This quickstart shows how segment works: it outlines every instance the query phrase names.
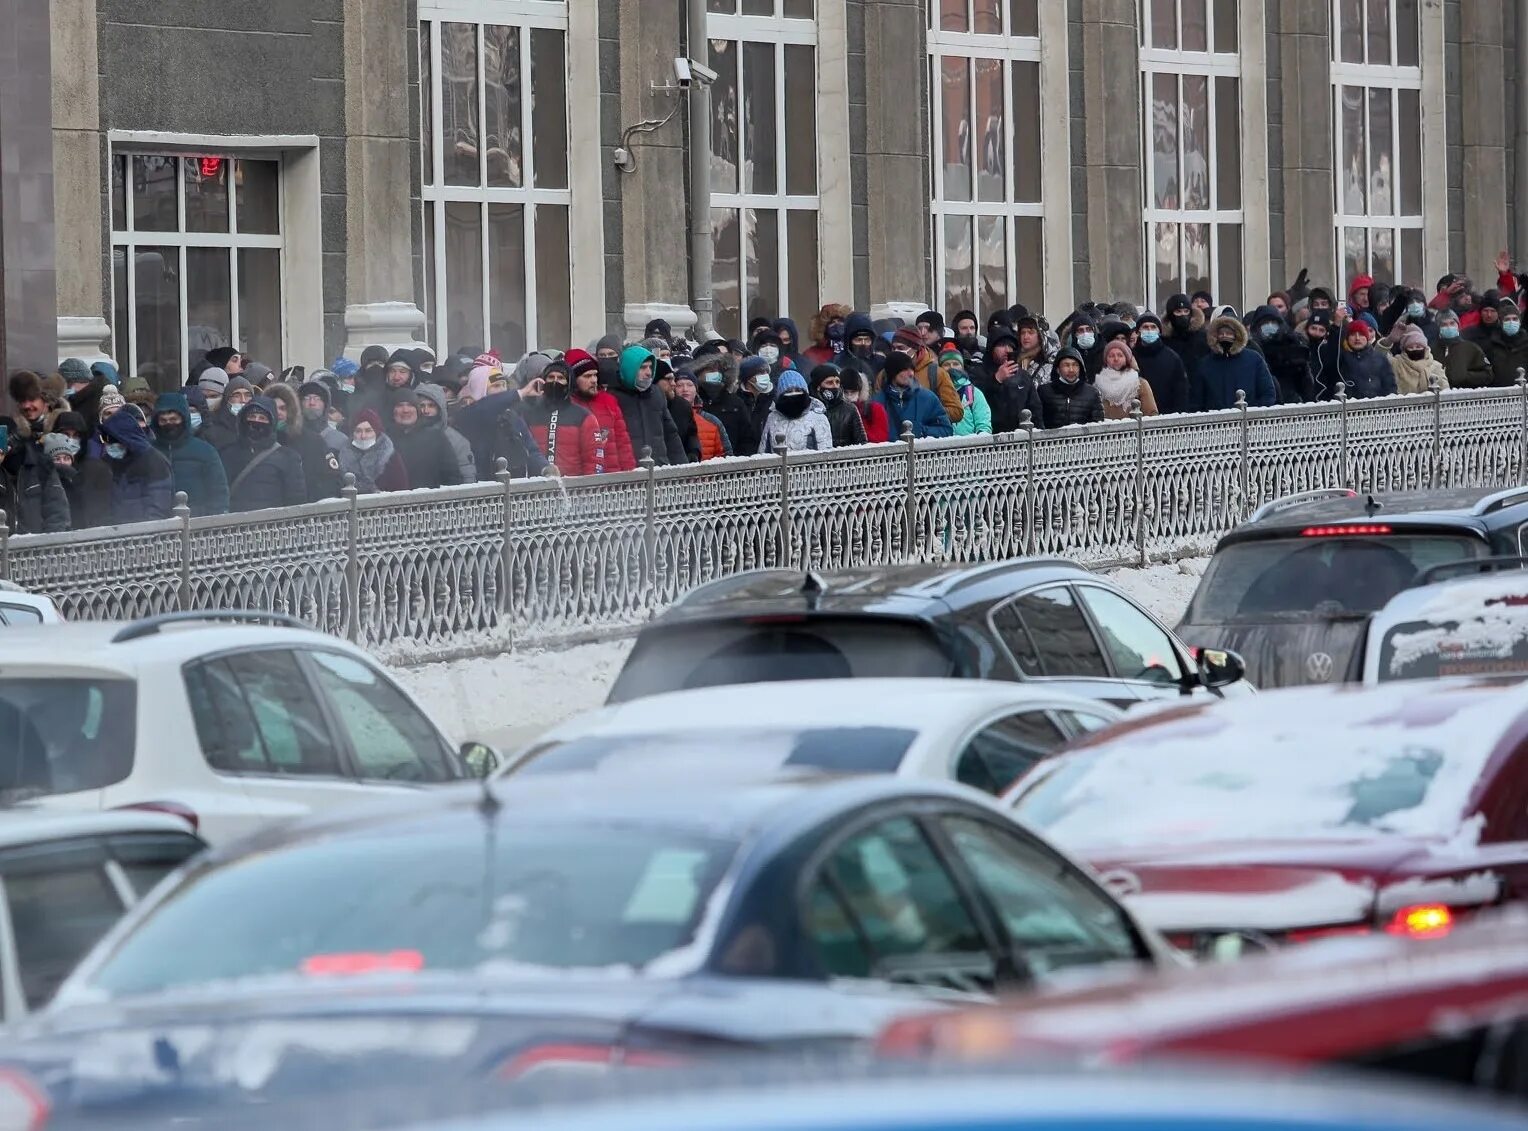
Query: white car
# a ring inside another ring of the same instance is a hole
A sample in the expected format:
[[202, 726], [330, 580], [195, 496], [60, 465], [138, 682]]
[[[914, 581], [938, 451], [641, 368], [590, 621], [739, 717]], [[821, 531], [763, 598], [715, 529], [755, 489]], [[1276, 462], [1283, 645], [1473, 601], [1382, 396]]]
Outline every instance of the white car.
[[205, 846], [184, 820], [161, 813], [127, 810], [108, 813], [52, 813], [26, 804], [0, 810], [0, 1021], [12, 1023], [41, 1007], [92, 945], [166, 875]]
[[1514, 569], [1503, 572], [1467, 575], [1403, 590], [1370, 618], [1360, 650], [1362, 673], [1351, 673], [1356, 680], [1370, 686], [1397, 680], [1474, 676], [1528, 677], [1528, 571]]
[[793, 767], [848, 773], [888, 773], [923, 779], [954, 780], [995, 795], [1069, 741], [1122, 718], [1121, 712], [1105, 703], [1051, 690], [1041, 684], [955, 679], [860, 679], [783, 682], [726, 686], [653, 695], [592, 711], [555, 728], [509, 762], [500, 774], [522, 776], [580, 773], [754, 777]]
[[64, 619], [51, 599], [42, 595], [34, 594], [11, 582], [0, 580], [0, 626], [19, 626], [61, 623]]
[[166, 614], [132, 623], [84, 622], [0, 631], [0, 736], [15, 736], [0, 745], [0, 801], [30, 800], [39, 807], [80, 811], [146, 805], [189, 817], [211, 844], [244, 834], [263, 824], [468, 776], [467, 753], [458, 754], [430, 717], [359, 648], [270, 613]]

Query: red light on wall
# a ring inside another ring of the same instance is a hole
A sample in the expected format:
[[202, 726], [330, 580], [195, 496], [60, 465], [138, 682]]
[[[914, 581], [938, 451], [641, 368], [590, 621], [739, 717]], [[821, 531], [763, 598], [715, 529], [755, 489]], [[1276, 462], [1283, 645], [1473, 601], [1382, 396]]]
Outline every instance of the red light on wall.
[[216, 157], [203, 157], [198, 159], [198, 167], [201, 177], [205, 179], [216, 179], [221, 173], [224, 159]]

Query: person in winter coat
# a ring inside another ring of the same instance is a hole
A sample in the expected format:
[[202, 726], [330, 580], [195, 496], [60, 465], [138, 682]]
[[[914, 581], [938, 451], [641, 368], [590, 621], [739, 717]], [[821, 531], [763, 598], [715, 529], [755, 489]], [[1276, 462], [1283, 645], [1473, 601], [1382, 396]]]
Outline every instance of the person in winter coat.
[[1355, 317], [1346, 324], [1341, 335], [1330, 337], [1323, 349], [1322, 367], [1324, 376], [1331, 373], [1344, 384], [1348, 398], [1365, 399], [1395, 394], [1395, 376], [1386, 353], [1374, 345], [1378, 336], [1367, 318]]
[[813, 365], [807, 359], [804, 352], [804, 345], [796, 324], [791, 318], [782, 316], [774, 321], [772, 328], [779, 339], [782, 362], [789, 361], [790, 367], [805, 377]]
[[[221, 456], [240, 441], [239, 416], [247, 407], [253, 397], [253, 389], [243, 377], [233, 377], [226, 382], [222, 392], [219, 406], [213, 413], [211, 418], [204, 422], [198, 436], [216, 449]], [[203, 373], [204, 380], [212, 370]]]
[[1381, 314], [1379, 322], [1380, 331], [1383, 336], [1398, 344], [1407, 327], [1415, 327], [1422, 331], [1430, 346], [1437, 338], [1438, 324], [1433, 312], [1426, 304], [1426, 296], [1419, 290], [1407, 288], [1397, 288], [1390, 303]]
[[[775, 384], [766, 359], [757, 355], [748, 355], [739, 360], [740, 397], [748, 410], [754, 436], [762, 436], [764, 424], [773, 407]], [[757, 442], [751, 450], [756, 450]]]
[[837, 365], [827, 363], [814, 367], [809, 380], [809, 392], [824, 406], [832, 436], [833, 447], [838, 448], [864, 444], [868, 442], [864, 423], [857, 409], [845, 399], [842, 386], [842, 373]]
[[363, 409], [352, 423], [349, 434], [333, 431], [324, 434], [325, 441], [339, 460], [342, 479], [345, 474], [355, 475], [357, 493], [365, 494], [408, 490], [410, 486], [405, 465], [382, 426], [380, 418], [371, 409]]
[[766, 420], [758, 450], [758, 454], [770, 454], [780, 450], [782, 435], [784, 449], [791, 451], [824, 451], [833, 449], [833, 440], [825, 409], [821, 402], [812, 397], [805, 378], [797, 372], [788, 369], [782, 374], [774, 405]]
[[0, 425], [6, 429], [5, 437], [0, 442], [0, 508], [4, 509], [9, 531], [18, 534], [68, 532], [72, 524], [68, 495], [58, 469], [41, 444], [19, 438], [16, 433], [17, 422], [9, 416], [0, 418]]
[[841, 371], [840, 378], [844, 399], [858, 414], [862, 423], [867, 443], [884, 443], [891, 440], [889, 418], [884, 405], [870, 392], [869, 381], [858, 369], [846, 368]]
[[647, 349], [636, 345], [626, 347], [620, 355], [618, 383], [610, 391], [621, 408], [631, 443], [639, 458], [644, 448], [650, 449], [654, 462], [659, 465], [683, 465], [690, 462], [662, 391], [653, 387], [657, 359]]
[[387, 428], [395, 449], [405, 464], [411, 489], [430, 488], [459, 485], [462, 481], [460, 464], [453, 448], [439, 429], [421, 423], [418, 392], [414, 387], [394, 389], [391, 425]]
[[750, 409], [738, 393], [739, 369], [737, 360], [727, 351], [711, 353], [693, 359], [692, 368], [700, 407], [720, 424], [727, 436], [727, 447], [734, 453], [748, 454], [757, 450], [758, 438]]
[[1497, 305], [1498, 323], [1486, 340], [1484, 349], [1493, 372], [1493, 383], [1498, 387], [1509, 387], [1515, 384], [1520, 370], [1528, 371], [1528, 333], [1524, 333], [1521, 310], [1512, 298], [1502, 298]]
[[12, 400], [16, 407], [15, 427], [12, 432], [12, 437], [29, 442], [39, 442], [43, 434], [50, 430], [59, 409], [52, 405], [38, 374], [27, 370], [21, 370], [12, 374], [8, 383], [8, 389]]
[[988, 409], [990, 425], [995, 433], [1014, 432], [1023, 426], [1022, 412], [1029, 411], [1034, 426], [1041, 427], [1043, 409], [1039, 395], [1040, 381], [1037, 375], [1037, 366], [1043, 366], [1046, 376], [1050, 373], [1050, 364], [1040, 362], [1038, 353], [1026, 364], [1021, 351], [1023, 341], [1009, 330], [999, 329], [990, 339], [984, 362], [980, 372], [969, 372], [972, 383], [983, 393]]
[[1397, 393], [1412, 394], [1430, 392], [1436, 380], [1438, 388], [1445, 390], [1450, 387], [1444, 367], [1433, 357], [1425, 334], [1419, 326], [1411, 325], [1406, 327], [1399, 343], [1401, 352], [1390, 357]]
[[687, 457], [687, 462], [700, 462], [700, 442], [693, 409], [689, 402], [678, 395], [675, 372], [670, 362], [658, 356], [655, 362], [655, 385], [663, 395], [667, 407]]
[[[963, 406], [948, 375], [939, 368], [937, 357], [925, 344], [922, 333], [915, 328], [905, 327], [894, 332], [891, 345], [893, 352], [901, 353], [913, 362], [915, 379], [919, 385], [937, 396], [951, 425], [959, 422], [963, 415]], [[886, 380], [883, 373], [883, 387]]]
[[1206, 336], [1212, 351], [1200, 359], [1191, 375], [1191, 399], [1194, 411], [1213, 411], [1236, 406], [1238, 390], [1244, 392], [1248, 405], [1268, 407], [1277, 403], [1277, 392], [1273, 378], [1261, 354], [1250, 349], [1247, 331], [1239, 319], [1227, 314], [1211, 320], [1206, 329]]
[[592, 413], [572, 399], [569, 367], [565, 361], [555, 361], [543, 371], [540, 397], [522, 391], [521, 414], [538, 446], [564, 476], [595, 475], [599, 467], [596, 457], [598, 422]]
[[338, 460], [321, 433], [327, 425], [311, 426], [292, 387], [284, 382], [272, 382], [264, 389], [264, 395], [271, 400], [277, 414], [277, 434], [279, 443], [296, 451], [301, 460], [309, 501], [340, 497], [343, 484]]
[[1333, 398], [1339, 377], [1337, 369], [1339, 355], [1335, 350], [1326, 348], [1328, 341], [1335, 337], [1340, 337], [1340, 331], [1333, 326], [1330, 314], [1322, 309], [1310, 313], [1298, 332], [1304, 337], [1307, 348], [1307, 383], [1312, 401], [1325, 402]]
[[278, 415], [274, 403], [268, 398], [261, 396], [254, 398], [238, 417], [239, 441], [222, 453], [229, 482], [230, 512], [235, 513], [300, 505], [309, 500], [301, 456], [294, 449], [279, 444], [277, 429]]
[[621, 407], [611, 394], [599, 386], [599, 362], [586, 351], [574, 349], [565, 354], [564, 361], [568, 364], [571, 381], [571, 399], [595, 418], [593, 458], [594, 474], [613, 473], [633, 470], [637, 465]]
[[1155, 314], [1149, 312], [1142, 315], [1137, 324], [1138, 340], [1133, 352], [1140, 375], [1148, 383], [1160, 415], [1189, 412], [1189, 381], [1180, 356], [1163, 341], [1163, 325]]
[[890, 437], [895, 440], [902, 438], [904, 425], [911, 424], [913, 438], [953, 436], [953, 426], [939, 398], [919, 383], [912, 358], [902, 351], [896, 351], [888, 356], [882, 375], [883, 386], [877, 401], [886, 412]]
[[1308, 347], [1301, 337], [1293, 332], [1284, 318], [1274, 306], [1264, 306], [1255, 311], [1248, 323], [1251, 346], [1262, 355], [1275, 381], [1278, 393], [1278, 403], [1301, 403], [1310, 400]]
[[1093, 316], [1082, 309], [1073, 313], [1064, 329], [1063, 340], [1069, 340], [1070, 348], [1074, 349], [1083, 360], [1085, 379], [1090, 382], [1102, 365], [1102, 352], [1105, 341]]
[[1442, 364], [1450, 388], [1484, 388], [1494, 385], [1494, 375], [1483, 351], [1477, 343], [1464, 339], [1461, 319], [1453, 310], [1445, 310], [1438, 315], [1438, 337], [1431, 347], [1434, 358]]
[[983, 393], [975, 387], [966, 371], [962, 368], [950, 367], [948, 372], [963, 403], [964, 412], [962, 420], [953, 426], [953, 436], [993, 435], [992, 414]]
[[448, 404], [445, 390], [442, 386], [426, 381], [417, 387], [418, 399], [417, 406], [422, 427], [440, 430], [450, 445], [459, 465], [462, 483], [476, 482], [478, 477], [471, 446], [463, 435], [448, 424]]
[[[111, 475], [100, 459], [88, 460], [84, 457], [80, 440], [73, 436], [52, 431], [43, 437], [42, 451], [44, 458], [51, 462], [64, 490], [69, 507], [71, 527], [75, 530], [111, 525]], [[91, 465], [100, 478], [87, 483], [80, 475], [81, 466]], [[9, 514], [9, 504], [4, 504]]]
[[65, 378], [70, 391], [69, 406], [71, 410], [78, 413], [84, 418], [88, 431], [94, 432], [99, 423], [99, 413], [101, 396], [110, 383], [105, 372], [99, 372], [86, 366], [80, 359], [70, 358], [60, 364], [60, 372]]
[[1129, 417], [1138, 402], [1144, 416], [1158, 415], [1158, 409], [1151, 386], [1140, 374], [1134, 354], [1125, 342], [1116, 340], [1107, 343], [1104, 349], [1104, 365], [1095, 378], [1094, 384], [1102, 401], [1106, 419], [1124, 419]]
[[841, 304], [825, 304], [811, 322], [810, 331], [814, 344], [803, 352], [807, 364], [813, 367], [836, 362], [845, 348], [847, 321], [853, 311], [849, 306]]
[[145, 423], [136, 406], [126, 406], [101, 423], [100, 429], [105, 439], [104, 456], [112, 474], [111, 517], [112, 524], [125, 524], [168, 518], [173, 514], [173, 469], [168, 458], [154, 448]]
[[1085, 360], [1075, 348], [1067, 347], [1057, 355], [1051, 381], [1040, 389], [1043, 414], [1043, 428], [1054, 429], [1077, 424], [1095, 423], [1104, 420], [1104, 407], [1098, 389], [1085, 379]]
[[1014, 356], [1022, 371], [1037, 388], [1050, 380], [1053, 372], [1051, 354], [1052, 347], [1038, 319], [1031, 315], [1024, 315], [1017, 319], [1012, 331], [1018, 342], [1017, 352]]
[[172, 491], [186, 493], [192, 517], [227, 514], [229, 507], [228, 482], [222, 460], [212, 446], [191, 434], [189, 403], [182, 392], [167, 392], [159, 395], [154, 406], [154, 445], [170, 462], [172, 474]]
[[867, 379], [863, 384], [867, 390], [877, 388], [885, 358], [876, 349], [877, 339], [872, 321], [868, 314], [861, 312], [851, 312], [845, 323], [845, 350], [837, 360], [842, 370], [854, 369]]
[[1205, 334], [1206, 321], [1203, 313], [1195, 308], [1186, 294], [1173, 294], [1168, 300], [1163, 313], [1162, 335], [1167, 347], [1177, 353], [1192, 384], [1192, 377], [1200, 360], [1210, 352], [1210, 346]]

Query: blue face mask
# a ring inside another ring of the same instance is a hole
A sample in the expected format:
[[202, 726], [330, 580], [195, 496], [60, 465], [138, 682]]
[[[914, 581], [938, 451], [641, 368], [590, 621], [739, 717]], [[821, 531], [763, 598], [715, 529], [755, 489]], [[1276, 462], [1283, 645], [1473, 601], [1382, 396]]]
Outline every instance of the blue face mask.
[[1096, 343], [1096, 336], [1091, 333], [1083, 333], [1076, 336], [1076, 344], [1079, 349], [1084, 350], [1088, 350], [1094, 347]]
[[1442, 340], [1457, 340], [1460, 336], [1460, 328], [1456, 325], [1446, 325], [1439, 328], [1439, 335]]
[[715, 371], [709, 371], [703, 375], [703, 381], [706, 385], [715, 386], [719, 386], [723, 384], [724, 380], [722, 373]]
[[1520, 329], [1520, 323], [1517, 319], [1502, 320], [1502, 328], [1505, 334], [1509, 336], [1513, 336], [1517, 335]]
[[123, 444], [117, 443], [109, 443], [104, 446], [104, 454], [109, 458], [119, 460], [125, 458], [127, 454], [127, 449]]
[[1153, 329], [1140, 330], [1139, 340], [1145, 344], [1156, 344], [1160, 339], [1160, 331]]
[[201, 413], [192, 410], [189, 414], [190, 426], [193, 431], [200, 429], [202, 422], [202, 417]]
[[1411, 302], [1406, 309], [1407, 316], [1412, 319], [1418, 319], [1424, 317], [1426, 308], [1423, 303], [1417, 302]]
[[772, 379], [766, 374], [761, 374], [755, 378], [755, 387], [757, 392], [761, 394], [768, 394], [772, 392], [774, 387]]
[[1280, 328], [1277, 323], [1267, 322], [1259, 326], [1259, 333], [1260, 337], [1266, 340], [1277, 336]]

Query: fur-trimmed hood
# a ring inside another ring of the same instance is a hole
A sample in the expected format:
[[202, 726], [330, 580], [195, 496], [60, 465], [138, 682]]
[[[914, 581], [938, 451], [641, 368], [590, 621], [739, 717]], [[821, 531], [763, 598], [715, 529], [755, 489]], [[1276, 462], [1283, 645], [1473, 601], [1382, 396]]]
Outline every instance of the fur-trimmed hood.
[[1218, 355], [1219, 351], [1214, 347], [1221, 327], [1228, 327], [1234, 332], [1231, 356], [1236, 356], [1246, 349], [1249, 343], [1249, 336], [1246, 328], [1238, 318], [1227, 316], [1222, 316], [1211, 321], [1205, 331], [1207, 340], [1211, 343], [1212, 355]]
[[[1191, 308], [1190, 320], [1188, 334], [1191, 336], [1204, 330], [1206, 325], [1205, 313], [1197, 308]], [[1176, 337], [1176, 330], [1171, 319], [1164, 315], [1161, 321], [1162, 335], [1164, 339]]]

